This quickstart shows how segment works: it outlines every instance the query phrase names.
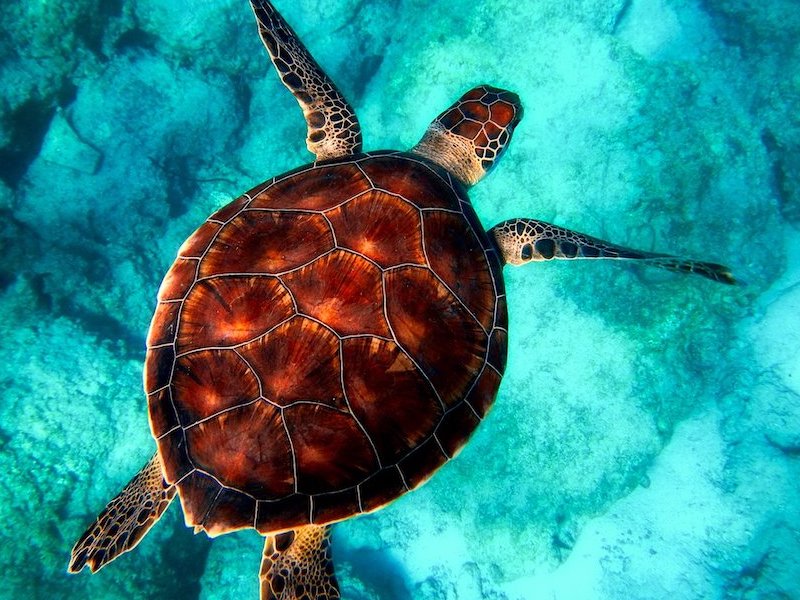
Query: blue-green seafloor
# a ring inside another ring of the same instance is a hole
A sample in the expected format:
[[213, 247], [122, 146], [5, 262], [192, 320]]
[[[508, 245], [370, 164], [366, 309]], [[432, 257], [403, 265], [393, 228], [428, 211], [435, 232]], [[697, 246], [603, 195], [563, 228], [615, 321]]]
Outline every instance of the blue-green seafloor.
[[[490, 83], [518, 91], [527, 113], [498, 169], [471, 192], [484, 225], [517, 215], [540, 218], [630, 245], [726, 262], [747, 285], [738, 288], [616, 264], [537, 264], [505, 271], [510, 310], [510, 363], [495, 407], [464, 451], [425, 486], [379, 512], [335, 526], [335, 558], [345, 599], [800, 598], [800, 128], [800, 15], [793, 0], [754, 3], [743, 0], [275, 0], [359, 112], [367, 149], [410, 147], [433, 117], [473, 84]], [[182, 240], [213, 210], [260, 181], [310, 160], [300, 110], [273, 74], [245, 0], [33, 0], [4, 2], [0, 24], [0, 328], [0, 482], [0, 596], [7, 598], [256, 598], [261, 539], [251, 531], [210, 540], [185, 528], [176, 504], [137, 549], [94, 576], [65, 574], [71, 545], [95, 515], [153, 453], [141, 383], [144, 341], [159, 282]]]

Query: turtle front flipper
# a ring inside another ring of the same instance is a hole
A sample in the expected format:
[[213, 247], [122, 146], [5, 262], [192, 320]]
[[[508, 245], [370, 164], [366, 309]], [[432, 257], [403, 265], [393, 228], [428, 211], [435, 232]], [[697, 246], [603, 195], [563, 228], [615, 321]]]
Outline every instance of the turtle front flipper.
[[70, 573], [78, 573], [88, 564], [91, 571], [95, 572], [122, 554], [134, 548], [160, 517], [175, 496], [176, 491], [175, 487], [164, 482], [160, 460], [157, 453], [107, 506], [73, 547], [71, 559], [68, 569]]
[[330, 548], [330, 526], [316, 526], [312, 525], [266, 537], [260, 572], [261, 589], [260, 600], [332, 600], [340, 598], [339, 588], [335, 577]]
[[307, 147], [320, 160], [343, 157], [361, 152], [362, 144], [361, 130], [355, 112], [333, 82], [324, 72], [283, 18], [268, 0], [251, 0], [251, 5], [257, 19], [261, 38], [282, 81], [295, 97], [303, 111], [308, 126]]
[[500, 223], [490, 230], [490, 235], [495, 241], [505, 262], [514, 265], [526, 264], [531, 261], [538, 261], [554, 259], [602, 259], [635, 260], [650, 265], [682, 273], [693, 273], [718, 282], [728, 284], [737, 283], [728, 267], [718, 264], [687, 259], [665, 254], [651, 253], [628, 248], [610, 243], [606, 241], [533, 219], [512, 219]]

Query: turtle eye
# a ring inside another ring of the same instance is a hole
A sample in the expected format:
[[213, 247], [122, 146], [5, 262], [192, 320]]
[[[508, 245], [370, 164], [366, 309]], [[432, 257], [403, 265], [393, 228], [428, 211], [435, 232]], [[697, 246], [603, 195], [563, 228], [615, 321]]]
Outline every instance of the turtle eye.
[[521, 258], [524, 260], [530, 260], [533, 255], [533, 249], [531, 243], [527, 243], [522, 246], [521, 251]]

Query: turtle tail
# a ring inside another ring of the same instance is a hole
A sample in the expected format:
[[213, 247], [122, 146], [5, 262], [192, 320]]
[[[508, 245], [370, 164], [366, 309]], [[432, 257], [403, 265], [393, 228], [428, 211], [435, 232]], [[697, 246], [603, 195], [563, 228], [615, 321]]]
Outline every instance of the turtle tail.
[[134, 548], [160, 517], [175, 496], [176, 488], [164, 480], [158, 454], [155, 454], [140, 471], [106, 507], [73, 547], [68, 572], [78, 574], [87, 564], [93, 573], [122, 554]]

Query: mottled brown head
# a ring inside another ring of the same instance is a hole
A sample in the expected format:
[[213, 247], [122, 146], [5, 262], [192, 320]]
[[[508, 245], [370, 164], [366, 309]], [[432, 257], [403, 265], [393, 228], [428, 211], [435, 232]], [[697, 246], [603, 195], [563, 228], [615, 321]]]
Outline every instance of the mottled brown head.
[[523, 110], [518, 96], [512, 92], [486, 85], [481, 85], [464, 94], [458, 101], [434, 120], [419, 143], [412, 150], [447, 169], [466, 185], [473, 185], [483, 177], [497, 161], [510, 140], [514, 129], [522, 117]]

